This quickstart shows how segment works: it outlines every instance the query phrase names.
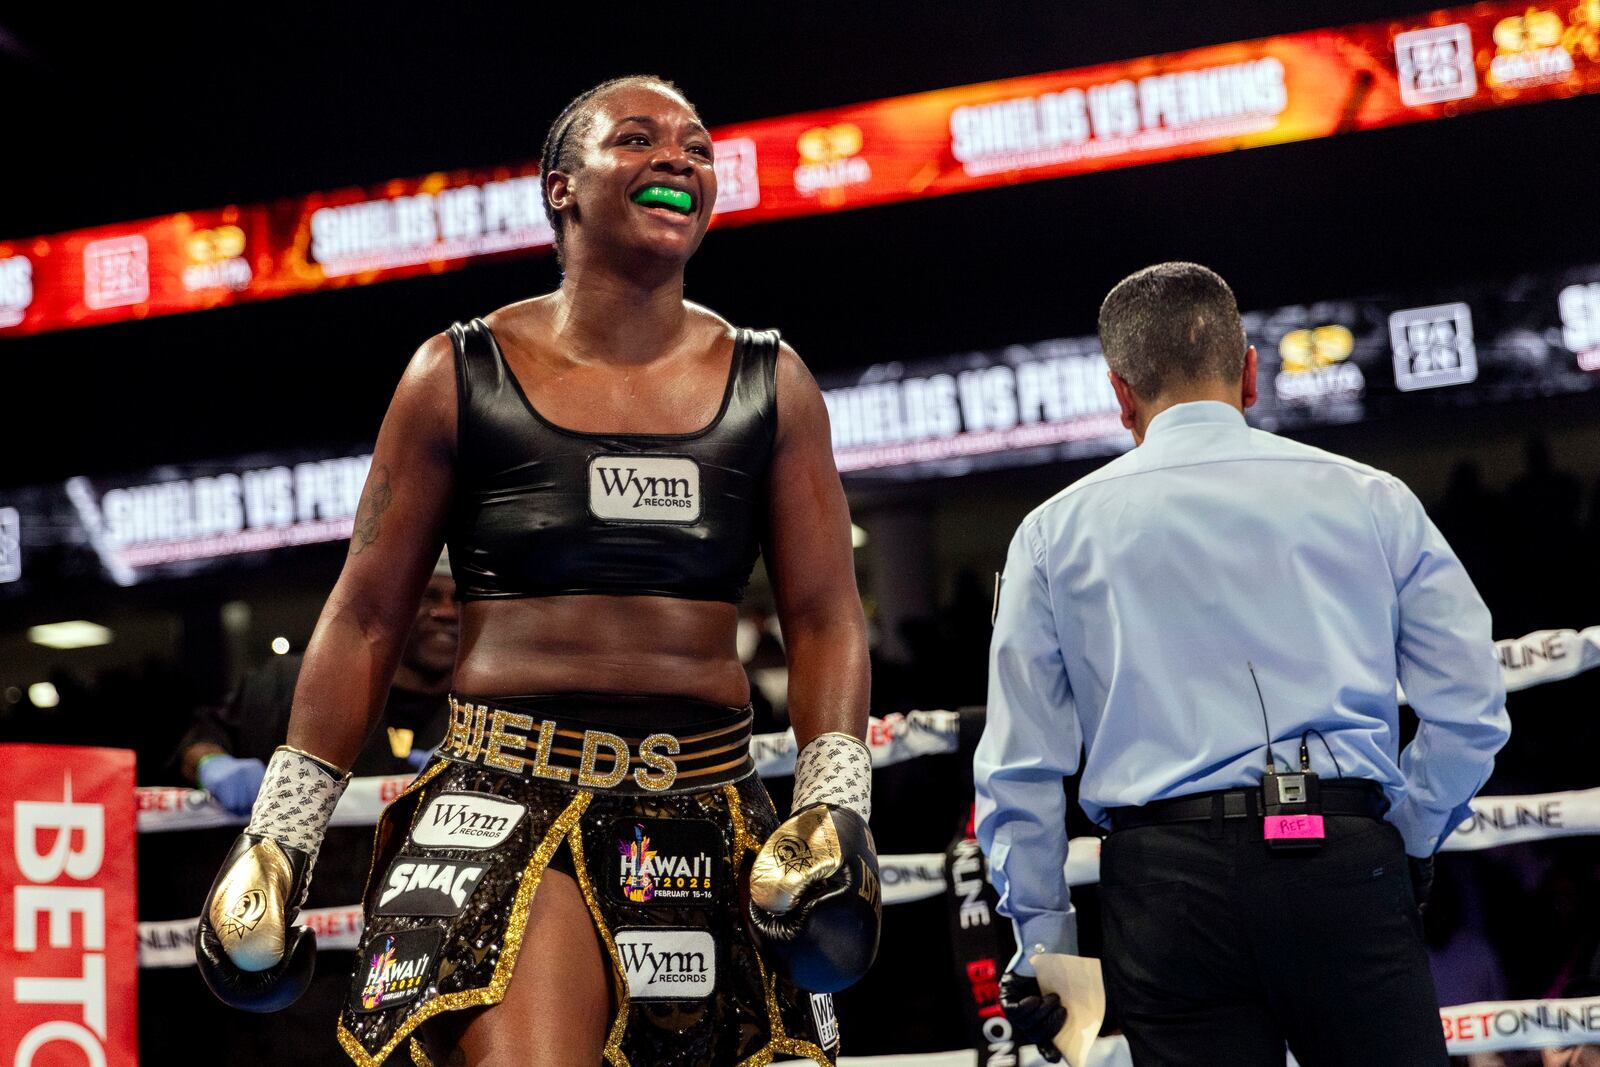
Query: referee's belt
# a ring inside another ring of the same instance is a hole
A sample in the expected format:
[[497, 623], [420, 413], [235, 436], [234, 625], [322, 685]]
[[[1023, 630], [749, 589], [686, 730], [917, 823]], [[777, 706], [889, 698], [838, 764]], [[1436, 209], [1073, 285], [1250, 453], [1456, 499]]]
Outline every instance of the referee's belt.
[[[1264, 816], [1261, 788], [1257, 787], [1214, 791], [1155, 801], [1142, 806], [1107, 809], [1113, 831], [1145, 826], [1224, 819], [1259, 818]], [[1354, 816], [1380, 819], [1387, 813], [1389, 806], [1381, 784], [1365, 779], [1323, 779], [1320, 784], [1321, 815]]]

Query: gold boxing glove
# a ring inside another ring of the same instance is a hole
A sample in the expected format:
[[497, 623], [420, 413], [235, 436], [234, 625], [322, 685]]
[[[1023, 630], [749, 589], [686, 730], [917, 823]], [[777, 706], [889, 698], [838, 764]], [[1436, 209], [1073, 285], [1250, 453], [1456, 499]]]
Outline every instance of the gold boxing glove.
[[[279, 962], [284, 954], [287, 918], [295, 911], [296, 867], [282, 846], [270, 838], [240, 836], [223, 867], [208, 902], [205, 917], [227, 957], [241, 970], [252, 972], [265, 971]], [[299, 855], [302, 867], [306, 857]]]
[[232, 846], [209, 893], [198, 926], [195, 952], [201, 975], [218, 998], [233, 1007], [259, 1012], [278, 1011], [294, 1002], [310, 984], [315, 962], [315, 935], [308, 929], [291, 925], [309, 890], [311, 872], [325, 828], [348, 778], [322, 760], [285, 746], [278, 749], [268, 767], [249, 825]]
[[838, 832], [830, 807], [819, 803], [792, 817], [780, 826], [757, 853], [750, 873], [750, 894], [752, 902], [769, 913], [784, 914], [791, 910], [807, 886], [832, 876], [840, 866], [841, 852]]
[[801, 989], [819, 993], [837, 992], [860, 980], [876, 957], [881, 921], [881, 900], [875, 847], [866, 820], [870, 802], [870, 758], [862, 742], [846, 734], [825, 734], [813, 741], [797, 757], [795, 813], [774, 831], [754, 857], [748, 884], [748, 916], [762, 957]]

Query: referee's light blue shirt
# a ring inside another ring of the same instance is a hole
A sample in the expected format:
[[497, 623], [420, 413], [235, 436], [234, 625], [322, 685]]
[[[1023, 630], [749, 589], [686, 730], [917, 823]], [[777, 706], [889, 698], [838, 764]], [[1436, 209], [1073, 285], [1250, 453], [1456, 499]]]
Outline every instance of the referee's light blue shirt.
[[[1076, 952], [1076, 923], [1062, 872], [1067, 846], [1062, 778], [1083, 768], [1079, 800], [1091, 819], [1108, 826], [1107, 809], [1260, 782], [1268, 733], [1246, 663], [1256, 666], [1278, 765], [1298, 766], [1298, 742], [1310, 727], [1320, 731], [1345, 777], [1380, 781], [1409, 854], [1428, 857], [1464, 818], [1510, 732], [1488, 611], [1457, 558], [1407, 487], [1386, 472], [1249, 427], [1238, 409], [1214, 401], [1174, 405], [1152, 419], [1142, 445], [1065, 489], [1028, 515], [1010, 543], [992, 639], [986, 727], [975, 757], [977, 833], [1001, 899], [1000, 912], [1014, 919], [1022, 948]], [[1398, 751], [1397, 677], [1421, 722], [1414, 741]], [[1312, 768], [1325, 779], [1337, 775], [1329, 751], [1310, 738]]]

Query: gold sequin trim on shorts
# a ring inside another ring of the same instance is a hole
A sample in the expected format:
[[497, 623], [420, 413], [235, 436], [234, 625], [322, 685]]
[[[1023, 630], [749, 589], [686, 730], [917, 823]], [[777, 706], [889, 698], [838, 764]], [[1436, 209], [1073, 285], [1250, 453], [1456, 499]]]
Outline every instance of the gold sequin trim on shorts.
[[423, 1046], [416, 1038], [412, 1037], [409, 1042], [409, 1052], [415, 1067], [434, 1067]]
[[389, 1041], [375, 1054], [369, 1054], [357, 1038], [340, 1021], [337, 1031], [337, 1040], [358, 1067], [378, 1067], [421, 1024], [444, 1011], [498, 1004], [503, 999], [518, 957], [533, 895], [552, 856], [579, 820], [592, 799], [591, 792], [579, 791], [554, 821], [530, 859], [515, 897], [505, 931], [503, 949], [488, 987], [440, 995], [424, 1004], [404, 1020]]
[[735, 785], [724, 785], [722, 790], [727, 803], [734, 836], [734, 852], [733, 859], [735, 870], [740, 866], [743, 851], [757, 851], [761, 845], [748, 832], [739, 794]]
[[[755, 953], [760, 971], [768, 1015], [770, 1038], [766, 1046], [740, 1063], [738, 1067], [768, 1067], [779, 1053], [810, 1058], [821, 1067], [830, 1067], [825, 1051], [811, 1042], [789, 1037], [785, 1034], [776, 995], [775, 979], [769, 974], [758, 948]], [[734, 833], [733, 870], [742, 871], [742, 859], [746, 852], [759, 850], [760, 844], [748, 832], [740, 795], [736, 787], [732, 784], [722, 787]]]
[[616, 988], [617, 1008], [604, 1045], [604, 1058], [613, 1067], [631, 1067], [621, 1046], [627, 1025], [630, 1000], [628, 982], [612, 934], [607, 926], [587, 871], [580, 825], [576, 823], [570, 831], [568, 841], [577, 882], [611, 962]]

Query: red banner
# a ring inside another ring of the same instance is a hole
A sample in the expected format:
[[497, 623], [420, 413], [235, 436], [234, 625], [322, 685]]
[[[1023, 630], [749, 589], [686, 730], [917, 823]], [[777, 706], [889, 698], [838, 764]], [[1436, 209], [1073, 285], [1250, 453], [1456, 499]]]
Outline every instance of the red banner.
[[[1600, 92], [1600, 0], [1561, 0], [1545, 9], [1519, 0], [1499, 0], [1394, 20], [1304, 32], [924, 93], [716, 129], [719, 223], [742, 224], [895, 202], [1421, 122], [1504, 106]], [[489, 171], [443, 173], [255, 206], [238, 206], [0, 243], [0, 336], [26, 334], [180, 312], [455, 269], [479, 257], [536, 251], [551, 243], [534, 162]]]
[[0, 764], [7, 768], [0, 789], [0, 938], [0, 1063], [9, 1067], [132, 1067], [137, 1064], [137, 936], [134, 753], [125, 750], [29, 745], [0, 745]]

